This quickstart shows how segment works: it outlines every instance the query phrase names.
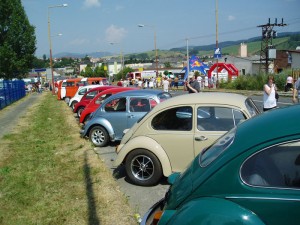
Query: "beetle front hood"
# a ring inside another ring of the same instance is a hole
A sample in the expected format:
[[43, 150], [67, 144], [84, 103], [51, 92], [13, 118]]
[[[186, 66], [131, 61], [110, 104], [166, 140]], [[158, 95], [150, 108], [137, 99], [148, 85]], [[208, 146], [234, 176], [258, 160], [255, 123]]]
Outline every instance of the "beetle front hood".
[[170, 189], [167, 194], [166, 199], [166, 207], [169, 209], [174, 209], [178, 207], [191, 193], [193, 190], [194, 183], [194, 179], [193, 172], [196, 166], [198, 170], [199, 168], [199, 164], [197, 159], [193, 159], [192, 165], [188, 166], [186, 170], [179, 175], [173, 185], [170, 188]]

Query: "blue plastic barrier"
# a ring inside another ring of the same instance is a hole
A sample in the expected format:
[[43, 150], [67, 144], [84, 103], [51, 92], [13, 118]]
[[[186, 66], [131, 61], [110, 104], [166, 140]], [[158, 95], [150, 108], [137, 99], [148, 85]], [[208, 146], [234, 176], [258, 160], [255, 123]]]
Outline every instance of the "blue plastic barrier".
[[22, 98], [26, 95], [25, 86], [25, 82], [22, 80], [0, 80], [0, 110], [9, 105], [17, 101]]

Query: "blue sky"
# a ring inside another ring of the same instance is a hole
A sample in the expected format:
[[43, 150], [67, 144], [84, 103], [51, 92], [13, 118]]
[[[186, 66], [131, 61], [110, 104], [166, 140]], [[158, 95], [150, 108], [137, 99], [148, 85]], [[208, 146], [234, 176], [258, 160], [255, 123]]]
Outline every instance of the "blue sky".
[[[186, 46], [186, 38], [189, 38], [189, 45], [207, 45], [216, 43], [216, 0], [205, 1], [201, 0], [21, 0], [31, 25], [35, 26], [36, 30], [37, 44], [36, 56], [40, 57], [44, 54], [49, 55], [48, 28], [48, 11], [50, 11], [51, 37], [53, 54], [64, 52], [80, 53], [101, 52], [107, 51], [117, 54], [122, 51], [126, 54], [154, 50], [154, 30], [156, 34], [157, 49], [167, 49]], [[261, 29], [256, 26], [268, 23], [268, 17], [273, 23], [277, 17], [279, 22], [283, 17], [288, 26], [273, 28], [279, 32], [289, 32], [300, 31], [300, 0], [218, 0], [218, 43], [225, 41], [245, 40], [249, 38], [261, 35]], [[69, 7], [48, 9], [49, 6], [61, 5], [66, 3]], [[146, 25], [142, 28], [138, 27], [138, 23]], [[61, 32], [62, 36], [56, 36]]]

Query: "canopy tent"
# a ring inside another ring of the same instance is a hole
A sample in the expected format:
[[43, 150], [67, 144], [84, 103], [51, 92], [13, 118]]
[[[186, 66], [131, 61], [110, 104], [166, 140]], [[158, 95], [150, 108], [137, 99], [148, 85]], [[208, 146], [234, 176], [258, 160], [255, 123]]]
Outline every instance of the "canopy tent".
[[228, 73], [228, 79], [230, 79], [231, 80], [233, 76], [237, 76], [236, 77], [239, 75], [239, 71], [238, 70], [233, 64], [221, 63], [215, 63], [215, 64], [211, 66], [211, 67], [208, 71], [208, 78], [211, 78], [212, 74], [212, 73], [216, 68], [218, 73], [219, 73], [223, 70], [225, 69]]

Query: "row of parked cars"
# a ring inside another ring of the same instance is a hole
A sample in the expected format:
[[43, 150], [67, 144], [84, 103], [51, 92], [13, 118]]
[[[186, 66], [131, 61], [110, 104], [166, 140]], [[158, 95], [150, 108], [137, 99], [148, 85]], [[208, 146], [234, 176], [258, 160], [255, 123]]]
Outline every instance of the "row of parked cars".
[[91, 115], [82, 128], [81, 133], [82, 137], [88, 137], [95, 146], [103, 147], [112, 141], [121, 141], [116, 149], [117, 157], [114, 163], [116, 167], [124, 164], [127, 176], [133, 184], [145, 186], [156, 185], [163, 177], [167, 177], [171, 185], [164, 198], [153, 206], [144, 216], [141, 224], [300, 224], [300, 122], [297, 118], [300, 111], [300, 105], [291, 106], [261, 113], [251, 98], [237, 94], [210, 92], [211, 93], [186, 94], [174, 97], [160, 90], [124, 90], [123, 92], [115, 93], [107, 97], [102, 94], [106, 91], [100, 92], [98, 98], [93, 98], [94, 102], [98, 101], [98, 108]]

